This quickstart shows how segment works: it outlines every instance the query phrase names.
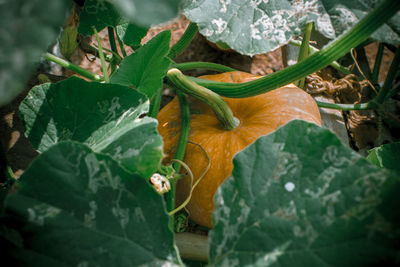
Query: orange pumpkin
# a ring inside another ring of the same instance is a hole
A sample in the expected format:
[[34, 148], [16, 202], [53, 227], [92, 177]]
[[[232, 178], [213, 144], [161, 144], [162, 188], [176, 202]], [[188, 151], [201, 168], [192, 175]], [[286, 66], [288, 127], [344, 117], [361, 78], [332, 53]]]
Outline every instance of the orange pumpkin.
[[[198, 144], [207, 152], [211, 162], [211, 167], [194, 190], [192, 197], [187, 206], [192, 220], [201, 225], [212, 228], [212, 214], [214, 207], [213, 198], [219, 185], [231, 174], [233, 167], [232, 160], [235, 154], [253, 142], [259, 137], [271, 133], [281, 126], [294, 119], [301, 119], [321, 125], [321, 120], [318, 106], [311, 96], [294, 85], [291, 84], [255, 97], [235, 99], [224, 98], [236, 118], [240, 119], [240, 125], [234, 129], [229, 131], [222, 129], [212, 109], [206, 104], [196, 99], [190, 98], [190, 106], [191, 112], [189, 141]], [[180, 133], [180, 108], [178, 100], [175, 98], [162, 109], [158, 116], [159, 125], [158, 129], [164, 140], [164, 151], [167, 161], [173, 157], [175, 152]], [[195, 181], [201, 175], [208, 163], [207, 157], [199, 146], [188, 143], [185, 155], [184, 161], [192, 170]], [[237, 83], [249, 81], [262, 77], [239, 71], [198, 77], [205, 79], [224, 82]], [[176, 197], [178, 204], [182, 203], [188, 195], [191, 180], [187, 177], [178, 181]]]

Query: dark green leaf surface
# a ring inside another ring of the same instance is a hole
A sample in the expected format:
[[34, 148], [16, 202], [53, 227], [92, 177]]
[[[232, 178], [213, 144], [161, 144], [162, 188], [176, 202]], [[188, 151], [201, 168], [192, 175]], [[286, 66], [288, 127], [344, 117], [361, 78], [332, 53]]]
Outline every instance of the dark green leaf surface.
[[120, 22], [122, 18], [120, 14], [111, 3], [103, 0], [86, 0], [83, 8], [80, 14], [78, 32], [85, 36], [95, 34], [92, 27], [94, 26], [98, 32], [108, 26], [116, 27]]
[[119, 37], [123, 42], [124, 44], [128, 45], [134, 49], [135, 50], [141, 46], [141, 41], [143, 37], [147, 34], [148, 28], [146, 27], [140, 27], [130, 23], [124, 23], [122, 24], [117, 26], [116, 29], [117, 33]]
[[157, 120], [147, 117], [141, 117], [148, 111], [149, 103], [145, 96], [131, 88], [114, 84], [103, 84], [95, 82], [87, 82], [79, 78], [72, 77], [56, 84], [44, 84], [33, 88], [20, 106], [21, 117], [25, 125], [25, 133], [31, 143], [39, 152], [43, 152], [52, 145], [64, 140], [72, 140], [85, 143], [97, 152], [109, 154], [128, 170], [133, 172], [137, 172], [144, 177], [149, 177], [158, 167], [162, 158], [162, 140], [157, 131]]
[[386, 144], [375, 148], [368, 151], [368, 155], [367, 159], [371, 162], [379, 167], [383, 167], [396, 171], [400, 174], [400, 142], [396, 142], [398, 143]]
[[111, 157], [93, 152], [87, 145], [68, 141], [57, 144], [39, 156], [19, 179], [17, 190], [6, 198], [6, 214], [13, 222], [8, 232], [15, 228], [22, 238], [22, 245], [11, 250], [7, 256], [12, 258], [22, 266], [139, 266], [174, 266], [180, 263], [174, 244], [173, 235], [168, 226], [168, 219], [162, 199], [141, 177], [127, 173]]
[[385, 266], [392, 261], [398, 248], [400, 213], [396, 206], [399, 201], [400, 189], [399, 177], [376, 167], [359, 155], [343, 145], [337, 137], [328, 130], [302, 121], [292, 121], [272, 134], [262, 137], [235, 156], [233, 174], [225, 181], [217, 192], [215, 199], [216, 208], [214, 213], [213, 222], [215, 227], [210, 233], [210, 258], [212, 263], [219, 266], [374, 266]]
[[150, 98], [158, 91], [162, 88], [163, 80], [170, 63], [169, 59], [167, 57], [169, 50], [169, 44], [171, 36], [171, 31], [165, 31], [160, 33], [139, 49], [134, 53], [124, 58], [120, 65], [119, 69], [115, 72], [111, 78], [111, 83], [119, 84], [128, 86], [132, 86]]
[[108, 26], [116, 27], [127, 22], [127, 20], [139, 28], [146, 28], [150, 26], [169, 21], [170, 20], [177, 16], [179, 0], [154, 0], [150, 1], [146, 0], [115, 0], [111, 1], [99, 0], [86, 0], [82, 11], [80, 15], [80, 22], [78, 30], [82, 35], [91, 35], [94, 33], [92, 27], [93, 25], [98, 32]]
[[[304, 0], [300, 1], [294, 0], [243, 1], [239, 0], [222, 1], [208, 0], [199, 1], [193, 0], [186, 0], [183, 12], [191, 21], [198, 24], [200, 32], [209, 40], [215, 43], [219, 41], [223, 42], [233, 49], [245, 55], [253, 55], [271, 51], [286, 43], [295, 36], [299, 35], [307, 23], [314, 22], [316, 30], [329, 39], [333, 39], [351, 27], [376, 6], [381, 1], [365, 0], [350, 1], [344, 0]], [[378, 40], [394, 44], [400, 44], [400, 35], [399, 26], [394, 26], [399, 21], [400, 16], [397, 15], [372, 36]]]
[[43, 0], [34, 0], [28, 1], [15, 0], [11, 1], [0, 1], [0, 23], [1, 27], [0, 42], [0, 106], [7, 104], [23, 90], [25, 89], [25, 84], [32, 73], [36, 64], [42, 55], [56, 39], [62, 25], [66, 19], [69, 8], [69, 1], [63, 0], [55, 0], [51, 1]]
[[120, 10], [122, 14], [132, 22], [138, 25], [143, 26], [149, 26], [158, 24], [169, 21], [177, 16], [179, 8], [180, 0], [150, 0], [152, 1], [144, 0], [113, 0], [114, 5]]
[[[366, 15], [383, 0], [359, 0], [355, 1], [341, 0], [320, 0], [325, 9], [328, 13], [332, 24], [335, 30], [336, 36], [338, 36], [343, 33], [355, 24]], [[389, 20], [378, 30], [370, 37], [381, 42], [392, 44], [400, 44], [400, 15], [398, 14]]]

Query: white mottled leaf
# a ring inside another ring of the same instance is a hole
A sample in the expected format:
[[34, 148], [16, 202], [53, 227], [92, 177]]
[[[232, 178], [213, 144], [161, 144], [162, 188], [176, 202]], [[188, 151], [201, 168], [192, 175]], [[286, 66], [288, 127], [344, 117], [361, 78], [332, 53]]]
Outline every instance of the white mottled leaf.
[[[258, 0], [243, 1], [239, 0], [186, 0], [183, 12], [190, 20], [198, 24], [200, 32], [209, 40], [215, 43], [222, 42], [238, 52], [247, 55], [253, 55], [271, 51], [285, 44], [294, 37], [300, 34], [304, 26], [310, 22], [314, 22], [316, 30], [329, 39], [333, 39], [350, 28], [377, 5], [378, 1], [359, 0], [355, 1], [339, 0]], [[400, 44], [399, 26], [394, 26], [399, 21], [400, 17], [397, 15], [373, 35], [377, 40], [394, 44]]]
[[145, 177], [149, 177], [157, 170], [162, 158], [162, 140], [157, 131], [157, 122], [154, 118], [144, 117], [149, 108], [149, 101], [144, 95], [131, 88], [115, 84], [104, 84], [96, 82], [88, 82], [75, 76], [55, 84], [44, 84], [33, 88], [20, 106], [21, 117], [25, 125], [25, 134], [31, 143], [39, 152], [43, 152], [53, 145], [61, 141], [72, 140], [84, 143], [88, 145], [97, 152], [101, 152], [110, 155], [124, 166], [127, 170], [138, 173]]
[[400, 213], [397, 207], [400, 193], [400, 177], [375, 166], [343, 144], [335, 135], [328, 130], [303, 121], [292, 121], [272, 134], [262, 137], [235, 156], [232, 176], [226, 179], [217, 192], [215, 199], [215, 210], [213, 220], [214, 228], [210, 233], [210, 262], [218, 266], [354, 266], [395, 265], [400, 225]]
[[10, 244], [2, 249], [4, 262], [14, 262], [14, 266], [122, 266], [176, 266], [180, 264], [179, 256], [175, 248], [173, 234], [168, 227], [168, 219], [162, 198], [140, 177], [127, 172], [112, 158], [103, 154], [96, 153], [87, 146], [76, 142], [67, 141], [54, 145], [38, 157], [19, 179], [17, 189], [5, 199], [5, 212], [2, 217], [2, 231], [6, 226], [9, 232], [18, 233], [23, 246], [14, 246]]

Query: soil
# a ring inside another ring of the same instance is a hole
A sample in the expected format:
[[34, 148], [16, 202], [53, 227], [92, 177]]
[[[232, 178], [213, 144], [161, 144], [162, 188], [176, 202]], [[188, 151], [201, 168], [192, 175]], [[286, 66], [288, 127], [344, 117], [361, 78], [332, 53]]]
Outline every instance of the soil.
[[[282, 69], [283, 67], [281, 50], [278, 49], [269, 53], [258, 55], [251, 57], [241, 55], [235, 52], [229, 52], [216, 49], [209, 45], [205, 38], [198, 34], [190, 45], [181, 55], [176, 58], [176, 62], [201, 61], [205, 61], [223, 64], [239, 70], [261, 75], [266, 75]], [[30, 88], [40, 82], [35, 78], [38, 74], [37, 72], [27, 86], [27, 90], [23, 93], [10, 104], [0, 108], [0, 143], [10, 166], [17, 177], [27, 168], [34, 157], [37, 156], [37, 152], [33, 149], [23, 134], [23, 126], [18, 113], [18, 106]], [[369, 112], [355, 115], [351, 112], [345, 114], [350, 136], [356, 150], [371, 148], [376, 144], [378, 132], [376, 114]], [[158, 33], [165, 30], [172, 30], [171, 46], [180, 38], [189, 22], [186, 18], [182, 17], [162, 26], [153, 27], [142, 41], [145, 43]], [[93, 72], [101, 74], [99, 59], [90, 60], [91, 55], [85, 55], [83, 51], [79, 50], [71, 58], [72, 62], [90, 70]], [[380, 82], [384, 79], [393, 54], [385, 49], [382, 72], [380, 74]], [[58, 76], [50, 75], [52, 79], [60, 79], [73, 75], [68, 71], [64, 71], [58, 68], [53, 68], [52, 73]], [[374, 44], [367, 48], [370, 64], [373, 65], [373, 60], [376, 47]], [[108, 39], [105, 30], [100, 33], [102, 40], [102, 45], [109, 48]], [[188, 71], [187, 74], [196, 76], [210, 73], [203, 70]], [[170, 90], [165, 90], [164, 102], [169, 101], [171, 94]], [[341, 101], [344, 99], [336, 96], [335, 101]], [[133, 51], [127, 48], [128, 53]]]

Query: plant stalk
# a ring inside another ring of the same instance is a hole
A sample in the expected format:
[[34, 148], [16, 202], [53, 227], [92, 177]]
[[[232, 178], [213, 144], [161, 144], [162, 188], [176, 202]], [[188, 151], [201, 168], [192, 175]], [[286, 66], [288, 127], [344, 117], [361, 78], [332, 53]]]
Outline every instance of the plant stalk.
[[366, 53], [365, 48], [361, 46], [358, 46], [357, 48], [353, 50], [352, 56], [355, 63], [359, 72], [360, 72], [364, 79], [367, 80], [371, 81], [372, 73], [371, 68], [370, 68]]
[[[176, 92], [179, 101], [181, 113], [181, 127], [180, 136], [178, 142], [177, 147], [174, 158], [178, 160], [183, 161], [189, 136], [190, 130], [190, 111], [189, 104], [187, 98], [184, 94], [179, 91]], [[173, 162], [173, 166], [176, 172], [179, 173], [180, 171], [181, 165], [177, 162]]]
[[397, 48], [396, 52], [390, 67], [383, 86], [379, 91], [377, 96], [376, 96], [374, 100], [378, 103], [381, 104], [386, 100], [387, 96], [392, 88], [394, 80], [395, 80], [397, 71], [399, 69], [400, 63], [400, 48]]
[[[180, 161], [182, 161], [184, 157], [189, 136], [190, 128], [190, 113], [189, 104], [187, 99], [185, 95], [179, 91], [177, 91], [177, 96], [179, 101], [181, 113], [181, 125], [180, 134], [174, 158]], [[175, 209], [175, 200], [177, 179], [170, 179], [170, 191], [165, 194], [165, 199], [168, 213]], [[175, 222], [173, 213], [170, 217], [169, 224], [171, 229], [175, 229], [174, 226]], [[178, 174], [179, 174], [181, 166], [178, 162], [174, 162], [173, 167]]]
[[127, 55], [124, 45], [122, 41], [119, 37], [117, 33], [116, 35], [120, 49], [123, 56], [124, 57], [128, 56]]
[[110, 80], [107, 67], [106, 62], [104, 55], [103, 50], [101, 43], [101, 41], [97, 31], [95, 27], [93, 27], [94, 33], [95, 33], [96, 39], [98, 43], [99, 56], [101, 61], [102, 70], [104, 77], [104, 81], [109, 84]]
[[378, 50], [375, 59], [375, 61], [372, 74], [371, 79], [374, 84], [377, 84], [379, 81], [379, 74], [382, 60], [384, 49], [384, 45], [383, 43], [379, 43]]
[[[118, 54], [118, 51], [116, 46], [116, 42], [115, 38], [114, 31], [113, 27], [108, 26], [107, 28], [108, 32], [109, 41], [111, 50], [113, 51], [113, 54]], [[111, 73], [113, 73], [116, 69], [116, 60], [114, 55], [110, 64], [111, 66]]]
[[331, 109], [335, 109], [344, 111], [357, 110], [365, 110], [374, 109], [378, 107], [378, 106], [374, 101], [370, 101], [366, 103], [354, 104], [342, 104], [328, 103], [324, 102], [316, 101], [319, 107]]
[[[345, 75], [347, 75], [352, 74], [350, 70], [346, 67], [340, 64], [336, 61], [334, 61], [329, 64], [329, 65], [338, 71]], [[310, 44], [308, 48], [309, 50], [309, 54], [311, 55], [315, 53], [321, 51], [311, 45]], [[300, 47], [302, 43], [302, 42], [295, 40], [290, 40], [289, 44]]]
[[328, 45], [323, 49], [309, 57], [305, 60], [282, 70], [253, 81], [243, 83], [235, 84], [207, 81], [199, 79], [191, 79], [200, 85], [204, 86], [220, 95], [233, 98], [249, 97], [265, 93], [271, 90], [276, 89], [300, 79], [325, 67], [335, 60], [345, 55], [352, 48], [357, 46], [365, 40], [376, 30], [381, 26], [400, 9], [400, 1], [385, 0], [361, 20], [352, 28], [335, 41]]
[[[304, 30], [304, 34], [302, 42], [300, 48], [298, 59], [297, 61], [300, 62], [306, 59], [309, 55], [309, 44], [312, 31], [313, 27], [313, 23], [311, 22], [307, 24]], [[306, 77], [304, 77], [294, 83], [298, 86], [298, 87], [303, 89], [304, 88], [305, 78]]]
[[45, 56], [46, 60], [48, 60], [60, 65], [61, 66], [74, 72], [84, 77], [94, 81], [103, 81], [103, 79], [100, 75], [96, 74], [93, 73], [70, 62], [49, 53], [46, 53]]
[[182, 71], [190, 70], [195, 69], [204, 69], [222, 72], [225, 72], [236, 71], [236, 70], [230, 67], [223, 65], [215, 63], [207, 62], [186, 62], [184, 63], [175, 63], [171, 65], [172, 68], [176, 68]]
[[232, 130], [236, 128], [240, 123], [238, 119], [234, 117], [231, 110], [222, 97], [210, 90], [204, 87], [197, 84], [189, 79], [184, 75], [176, 68], [171, 68], [167, 73], [167, 77], [168, 81], [174, 85], [177, 89], [198, 99], [208, 104], [212, 108], [221, 124], [221, 127], [226, 130]]
[[198, 31], [198, 28], [196, 24], [191, 22], [187, 27], [184, 33], [177, 43], [170, 48], [170, 51], [168, 55], [169, 58], [173, 59], [182, 53], [195, 37]]

